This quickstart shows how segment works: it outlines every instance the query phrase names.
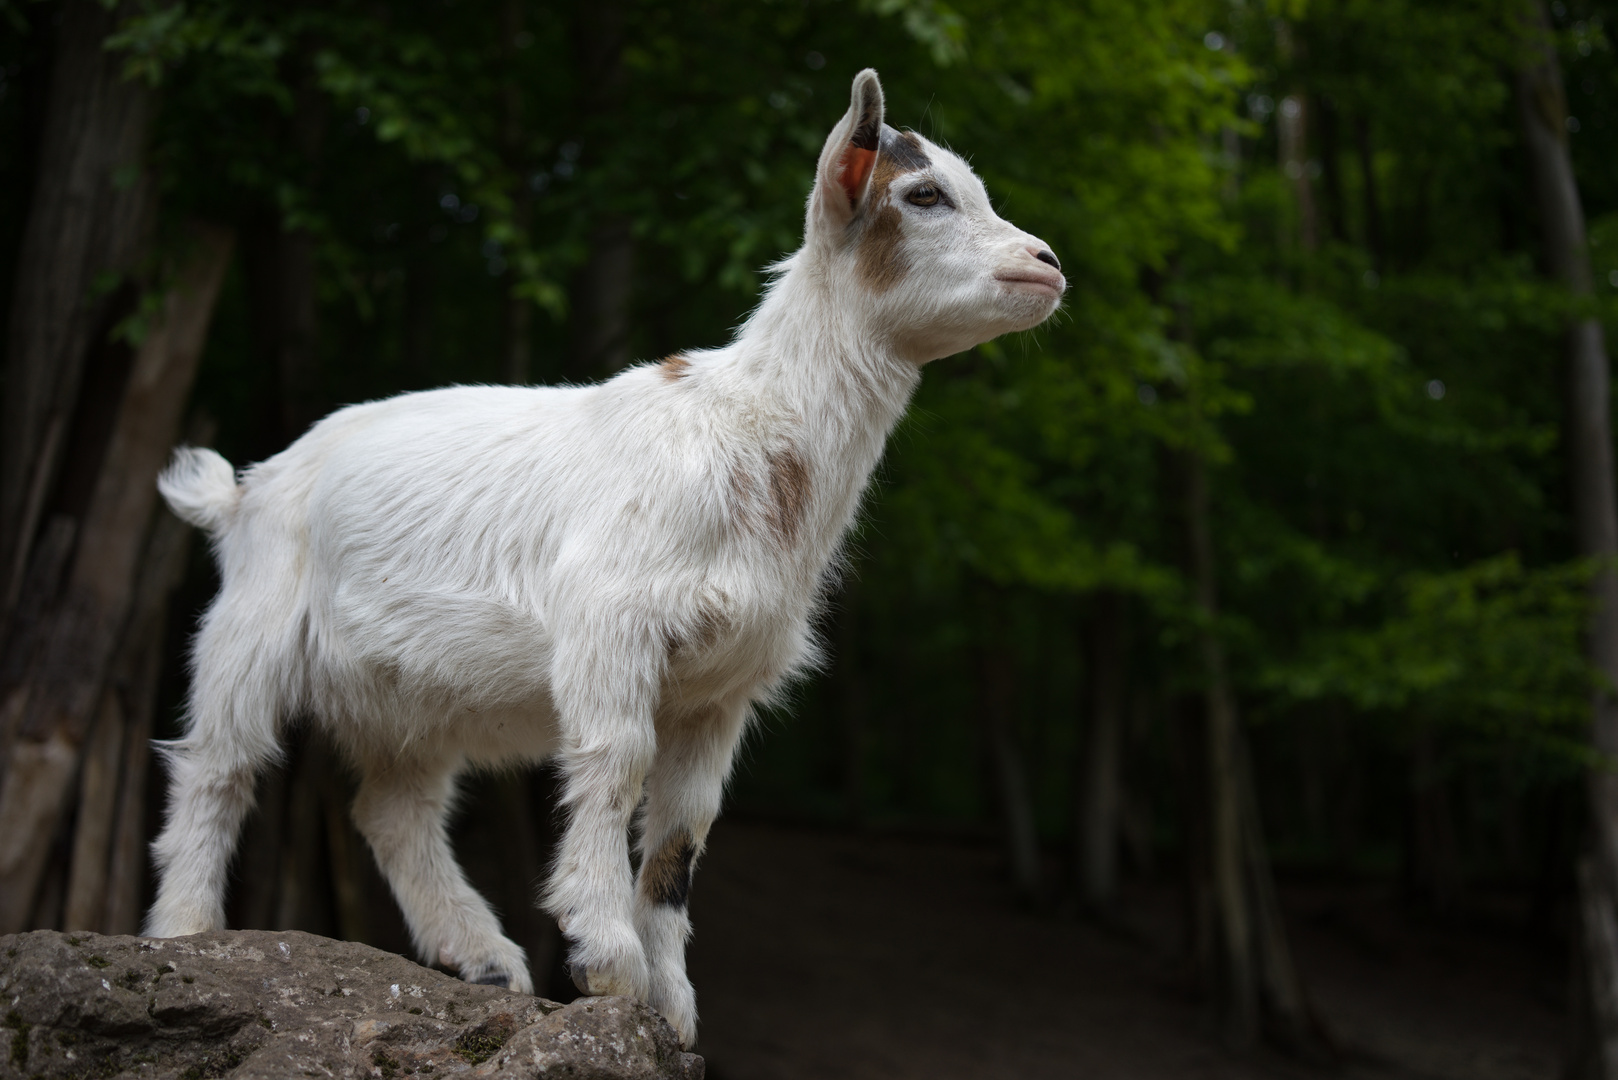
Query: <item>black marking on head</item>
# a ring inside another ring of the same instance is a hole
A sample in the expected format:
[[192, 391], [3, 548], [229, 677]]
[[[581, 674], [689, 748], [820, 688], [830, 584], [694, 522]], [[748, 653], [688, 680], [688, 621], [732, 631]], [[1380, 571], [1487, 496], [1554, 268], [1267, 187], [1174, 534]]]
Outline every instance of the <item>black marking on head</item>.
[[865, 95], [860, 102], [859, 113], [849, 143], [856, 149], [872, 151], [878, 150], [883, 133], [882, 112], [880, 106], [880, 99], [874, 95]]
[[913, 132], [900, 132], [884, 123], [881, 130], [880, 155], [887, 160], [895, 172], [907, 172], [926, 168], [931, 164], [919, 137]]
[[696, 848], [694, 839], [688, 830], [678, 829], [666, 838], [656, 852], [647, 856], [640, 873], [640, 883], [648, 899], [654, 903], [676, 907], [685, 907], [691, 884]]

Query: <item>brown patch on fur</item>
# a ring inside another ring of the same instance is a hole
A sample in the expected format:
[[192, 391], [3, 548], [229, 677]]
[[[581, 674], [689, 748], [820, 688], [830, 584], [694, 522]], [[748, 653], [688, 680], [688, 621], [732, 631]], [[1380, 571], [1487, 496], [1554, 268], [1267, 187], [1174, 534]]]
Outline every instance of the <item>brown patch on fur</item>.
[[673, 382], [685, 377], [688, 373], [690, 362], [683, 354], [674, 354], [664, 359], [660, 364], [660, 373], [666, 381]]
[[903, 280], [908, 271], [908, 263], [903, 250], [903, 238], [900, 212], [893, 205], [884, 205], [870, 220], [860, 241], [856, 258], [856, 270], [863, 281], [872, 292], [880, 294], [893, 288]]
[[753, 477], [743, 468], [733, 466], [729, 474], [726, 504], [730, 525], [738, 532], [752, 532], [754, 523], [750, 512], [755, 500], [755, 491], [756, 487]]
[[866, 205], [879, 208], [871, 215], [859, 243], [856, 266], [859, 274], [869, 288], [876, 293], [888, 291], [904, 279], [909, 269], [903, 250], [902, 219], [898, 209], [889, 202], [889, 191], [894, 181], [902, 175], [928, 167], [930, 162], [918, 137], [912, 132], [899, 132], [884, 125], [881, 140], [881, 150], [871, 182]]
[[664, 840], [658, 850], [646, 856], [639, 873], [639, 885], [646, 897], [654, 903], [684, 908], [688, 899], [696, 850], [695, 840], [689, 831], [682, 828], [674, 831]]
[[766, 520], [770, 528], [784, 546], [791, 547], [796, 543], [807, 508], [810, 492], [809, 474], [805, 462], [795, 451], [788, 449], [768, 456], [769, 470], [769, 501], [766, 511]]
[[722, 611], [709, 601], [702, 601], [699, 606], [693, 639], [691, 645], [700, 651], [710, 648], [717, 643], [720, 637], [728, 627], [729, 623]]
[[700, 601], [689, 635], [684, 638], [672, 633], [665, 633], [665, 645], [670, 656], [684, 649], [700, 652], [708, 650], [715, 645], [729, 625], [724, 613], [710, 601]]

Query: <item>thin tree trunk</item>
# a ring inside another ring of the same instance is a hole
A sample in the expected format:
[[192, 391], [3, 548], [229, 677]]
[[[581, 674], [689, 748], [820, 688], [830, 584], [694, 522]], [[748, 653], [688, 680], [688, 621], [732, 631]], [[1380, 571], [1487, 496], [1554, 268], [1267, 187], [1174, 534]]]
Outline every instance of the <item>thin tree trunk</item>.
[[[102, 698], [102, 710], [88, 749], [80, 783], [80, 806], [75, 827], [75, 847], [64, 912], [64, 929], [131, 934], [138, 921], [139, 892], [144, 864], [144, 812], [152, 717], [169, 598], [183, 574], [193, 530], [164, 509], [155, 514], [142, 558], [130, 616]], [[197, 425], [190, 441], [205, 444], [211, 440], [212, 424]]]
[[838, 628], [834, 670], [843, 745], [843, 788], [845, 815], [850, 822], [857, 824], [863, 821], [866, 813], [865, 759], [867, 750], [869, 706], [866, 687], [861, 668], [858, 616], [858, 583], [852, 579], [845, 587], [837, 624]]
[[[275, 368], [280, 379], [281, 430], [286, 442], [294, 440], [329, 410], [320, 379], [317, 254], [315, 238], [307, 229], [288, 229], [283, 220], [278, 231], [274, 249]], [[305, 180], [312, 186], [318, 181], [327, 112], [312, 71], [305, 71], [295, 92], [290, 137], [297, 150]]]
[[1347, 242], [1347, 231], [1340, 157], [1340, 114], [1330, 99], [1323, 96], [1317, 100], [1316, 114], [1318, 118], [1324, 211], [1328, 230], [1332, 239], [1339, 242]]
[[1297, 92], [1284, 98], [1278, 111], [1279, 153], [1281, 169], [1293, 188], [1296, 228], [1296, 243], [1303, 252], [1314, 252], [1318, 247], [1318, 224], [1307, 150], [1307, 133], [1309, 105], [1306, 95]]
[[305, 731], [289, 777], [288, 821], [282, 847], [275, 929], [298, 929], [331, 937], [339, 931], [332, 902], [330, 864], [323, 796], [330, 782], [329, 754], [323, 740], [317, 732]]
[[278, 323], [279, 333], [276, 366], [281, 382], [281, 430], [288, 443], [297, 438], [328, 411], [319, 383], [317, 277], [314, 239], [306, 230], [280, 232], [277, 244]]
[[192, 227], [177, 276], [135, 357], [77, 536], [77, 547], [60, 594], [38, 626], [35, 644], [12, 642], [12, 648], [28, 648], [31, 657], [22, 682], [10, 692], [20, 720], [0, 791], [0, 933], [22, 930], [48, 854], [47, 847], [72, 791], [82, 743], [98, 709], [114, 653], [130, 614], [141, 546], [156, 498], [154, 479], [178, 434], [180, 413], [188, 396], [232, 247], [232, 234], [211, 226]]
[[[1593, 694], [1591, 736], [1595, 749], [1609, 757], [1618, 753], [1618, 700], [1610, 688], [1618, 682], [1618, 502], [1613, 461], [1609, 362], [1601, 322], [1592, 317], [1573, 320], [1565, 331], [1568, 415], [1566, 429], [1576, 534], [1581, 555], [1599, 561], [1592, 587], [1594, 606], [1587, 642], [1589, 661], [1607, 680]], [[1536, 191], [1546, 263], [1552, 275], [1575, 296], [1590, 296], [1592, 283], [1583, 210], [1566, 137], [1566, 103], [1550, 20], [1538, 0], [1527, 11], [1527, 28], [1535, 48], [1535, 62], [1517, 74], [1516, 87], [1519, 112]], [[1596, 767], [1587, 777], [1593, 845], [1589, 872], [1580, 875], [1581, 938], [1585, 943], [1582, 1015], [1586, 1018], [1575, 1059], [1584, 1063], [1587, 1076], [1618, 1079], [1618, 950], [1612, 926], [1618, 907], [1618, 772]]]
[[1206, 468], [1201, 455], [1193, 451], [1187, 458], [1187, 516], [1196, 600], [1203, 623], [1197, 637], [1205, 682], [1204, 764], [1206, 769], [1210, 891], [1214, 909], [1212, 955], [1214, 966], [1211, 982], [1216, 989], [1225, 1039], [1234, 1046], [1249, 1046], [1259, 1037], [1258, 987], [1244, 853], [1243, 806], [1238, 755], [1239, 723], [1221, 642], [1213, 625], [1218, 609], [1214, 559], [1210, 528]]
[[1074, 862], [1080, 902], [1092, 910], [1106, 910], [1116, 897], [1121, 799], [1120, 765], [1124, 707], [1126, 701], [1124, 598], [1108, 590], [1097, 597], [1096, 610], [1088, 629], [1088, 721], [1083, 734], [1076, 789], [1074, 832]]
[[62, 928], [71, 931], [100, 931], [104, 909], [109, 854], [120, 767], [127, 725], [119, 694], [111, 687], [103, 694], [101, 706], [87, 742], [81, 772], [79, 801]]
[[[595, 379], [615, 372], [629, 363], [630, 310], [635, 245], [628, 218], [610, 208], [610, 192], [603, 197], [604, 208], [589, 235], [586, 260], [573, 281], [569, 375], [579, 379]], [[628, 12], [622, 0], [593, 0], [578, 8], [574, 30], [576, 76], [581, 90], [575, 112], [583, 145], [579, 168], [587, 174], [608, 158], [602, 147], [613, 138], [617, 128], [616, 111], [621, 105], [627, 85], [623, 57]]]
[[1445, 782], [1434, 732], [1428, 727], [1415, 732], [1410, 758], [1406, 866], [1407, 888], [1413, 898], [1440, 913], [1452, 911], [1459, 902], [1462, 884], [1460, 859], [1448, 786]]
[[1330, 1038], [1311, 1007], [1294, 963], [1267, 855], [1267, 847], [1256, 795], [1251, 758], [1245, 738], [1237, 731], [1237, 753], [1241, 788], [1244, 846], [1246, 854], [1247, 884], [1251, 896], [1261, 1000], [1264, 1008], [1265, 1031], [1271, 1040], [1296, 1053], [1317, 1054], [1330, 1049]]
[[333, 888], [334, 912], [339, 934], [344, 940], [374, 944], [374, 928], [371, 914], [378, 898], [370, 896], [369, 865], [372, 855], [348, 814], [353, 795], [336, 767], [329, 771], [323, 803]]
[[[1313, 179], [1309, 174], [1308, 138], [1310, 102], [1303, 92], [1293, 92], [1282, 99], [1278, 113], [1278, 143], [1279, 165], [1293, 187], [1297, 245], [1305, 254], [1318, 248], [1318, 225], [1313, 188]], [[1294, 41], [1290, 24], [1284, 19], [1275, 22], [1276, 48], [1278, 59], [1285, 67], [1294, 64], [1301, 49]]]
[[1026, 769], [1016, 735], [1016, 686], [1011, 657], [1000, 645], [985, 645], [981, 654], [979, 675], [980, 705], [983, 715], [997, 795], [1000, 803], [999, 813], [1014, 884], [1020, 894], [1027, 900], [1036, 901], [1041, 897], [1042, 870], [1032, 797]]
[[[127, 723], [116, 824], [110, 852], [102, 932], [112, 934], [134, 934], [139, 930], [147, 851], [146, 808], [151, 765], [150, 752], [155, 701], [162, 661], [162, 637], [154, 634], [134, 673], [129, 696], [133, 707]], [[190, 527], [177, 528], [189, 540]]]
[[0, 616], [10, 612], [21, 590], [23, 573], [61, 463], [88, 356], [128, 293], [102, 285], [107, 278], [128, 279], [146, 245], [156, 189], [142, 163], [151, 113], [151, 93], [144, 84], [121, 78], [122, 57], [103, 48], [104, 39], [117, 27], [118, 15], [96, 0], [68, 0], [62, 6], [35, 188], [19, 252], [8, 331], [3, 422], [0, 432]]
[[634, 260], [634, 243], [628, 220], [612, 216], [590, 235], [587, 261], [575, 280], [571, 369], [576, 378], [589, 379], [604, 377], [625, 367], [630, 359], [630, 340], [629, 307]]
[[[502, 51], [506, 69], [502, 90], [503, 123], [502, 142], [506, 162], [516, 175], [513, 198], [513, 224], [526, 236], [530, 223], [532, 195], [528, 182], [529, 162], [523, 143], [523, 94], [518, 78], [518, 38], [523, 32], [523, 6], [520, 0], [505, 0], [502, 9]], [[531, 381], [531, 342], [532, 304], [512, 287], [507, 289], [503, 315], [503, 351], [501, 380], [511, 384], [525, 384]]]
[[1385, 264], [1385, 254], [1383, 244], [1383, 232], [1374, 149], [1371, 139], [1368, 119], [1359, 115], [1354, 122], [1355, 145], [1360, 164], [1364, 226], [1364, 243], [1371, 256], [1372, 270], [1381, 272]]

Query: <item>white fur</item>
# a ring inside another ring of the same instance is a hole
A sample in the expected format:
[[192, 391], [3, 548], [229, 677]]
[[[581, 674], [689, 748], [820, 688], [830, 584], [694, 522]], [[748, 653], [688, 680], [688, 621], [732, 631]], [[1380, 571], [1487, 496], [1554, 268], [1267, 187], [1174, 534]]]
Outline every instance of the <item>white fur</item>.
[[[229, 464], [209, 450], [181, 449], [159, 486], [176, 512], [213, 533], [223, 584], [197, 635], [187, 737], [172, 746], [169, 820], [153, 848], [163, 877], [146, 932], [168, 937], [220, 927], [227, 868], [258, 770], [277, 756], [282, 722], [309, 715], [343, 747], [362, 775], [354, 816], [392, 886], [422, 955], [530, 991], [525, 957], [456, 865], [445, 832], [445, 813], [462, 770], [561, 758], [569, 823], [543, 903], [562, 923], [582, 990], [645, 998], [694, 1043], [696, 1003], [684, 970], [686, 907], [638, 891], [627, 842], [637, 807], [643, 864], [687, 833], [699, 853], [752, 707], [816, 660], [809, 621], [872, 470], [927, 361], [1047, 318], [1066, 284], [1039, 256], [1045, 245], [995, 216], [979, 181], [959, 157], [922, 140], [932, 166], [900, 176], [886, 192], [843, 184], [844, 151], [861, 117], [882, 117], [881, 88], [869, 70], [855, 79], [852, 108], [828, 139], [810, 202], [804, 247], [780, 265], [763, 301], [728, 347], [688, 355], [685, 369], [641, 365], [597, 386], [558, 388], [465, 387], [411, 394], [340, 410], [234, 483]], [[906, 273], [896, 285], [874, 292], [857, 264], [873, 215], [890, 203], [900, 211]], [[950, 204], [917, 208], [903, 199], [924, 181], [944, 189]]]

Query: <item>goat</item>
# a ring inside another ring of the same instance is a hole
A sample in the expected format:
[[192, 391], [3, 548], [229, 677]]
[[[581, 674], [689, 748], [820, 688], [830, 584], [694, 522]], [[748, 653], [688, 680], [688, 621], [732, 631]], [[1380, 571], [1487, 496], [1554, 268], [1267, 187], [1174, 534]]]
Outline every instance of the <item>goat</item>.
[[[532, 992], [525, 956], [454, 862], [444, 819], [461, 771], [560, 759], [568, 821], [542, 902], [566, 935], [569, 972], [584, 995], [628, 994], [660, 1010], [688, 1047], [696, 1041], [696, 998], [685, 972], [688, 889], [752, 708], [818, 660], [810, 623], [871, 473], [927, 362], [1047, 319], [1067, 287], [1049, 247], [995, 215], [981, 182], [962, 159], [916, 134], [887, 127], [878, 75], [868, 68], [854, 79], [850, 107], [821, 152], [801, 249], [777, 264], [762, 301], [728, 345], [634, 367], [600, 384], [575, 388], [460, 386], [345, 407], [319, 422], [287, 449], [237, 475], [217, 452], [181, 447], [158, 485], [175, 513], [211, 533], [223, 583], [195, 637], [186, 735], [166, 748], [171, 777], [167, 822], [153, 848], [162, 879], [145, 933], [162, 938], [221, 928], [228, 866], [259, 769], [278, 756], [281, 722], [305, 714], [326, 730], [360, 773], [353, 813], [399, 903], [420, 953], [476, 981]], [[638, 874], [632, 869], [628, 835], [637, 823]]]

